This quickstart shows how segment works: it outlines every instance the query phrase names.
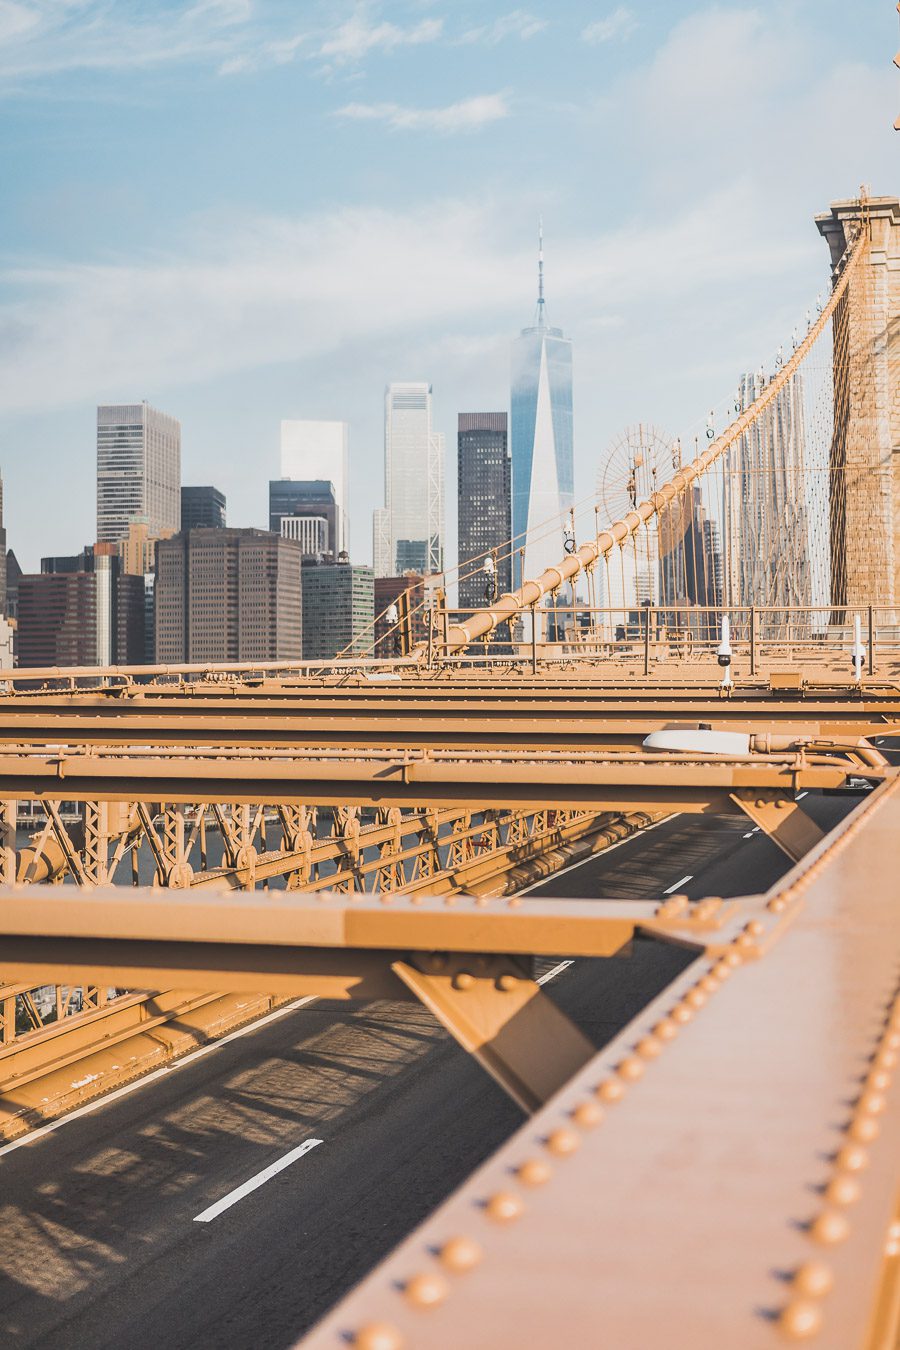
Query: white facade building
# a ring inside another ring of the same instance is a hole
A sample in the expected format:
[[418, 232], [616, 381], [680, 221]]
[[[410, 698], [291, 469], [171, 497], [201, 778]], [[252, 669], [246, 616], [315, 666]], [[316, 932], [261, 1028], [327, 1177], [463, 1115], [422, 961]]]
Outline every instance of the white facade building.
[[425, 575], [441, 572], [443, 565], [443, 481], [444, 437], [432, 429], [432, 386], [426, 383], [391, 383], [385, 391], [385, 506], [375, 511], [373, 521], [374, 568], [376, 576], [400, 575], [409, 570]]
[[280, 477], [296, 481], [329, 480], [334, 485], [336, 501], [338, 506], [336, 552], [349, 551], [349, 424], [343, 421], [281, 420]]
[[328, 550], [328, 520], [322, 516], [284, 516], [281, 521], [281, 533], [283, 537], [295, 540], [301, 544], [304, 555], [325, 554]]
[[97, 541], [116, 542], [127, 539], [130, 522], [137, 517], [145, 518], [153, 537], [179, 532], [181, 501], [181, 429], [178, 420], [143, 403], [127, 405], [99, 405], [97, 412]]

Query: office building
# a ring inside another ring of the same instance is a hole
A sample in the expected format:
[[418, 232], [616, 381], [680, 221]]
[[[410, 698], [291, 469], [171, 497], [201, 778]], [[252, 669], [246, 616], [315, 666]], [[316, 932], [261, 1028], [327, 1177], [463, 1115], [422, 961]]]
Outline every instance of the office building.
[[19, 580], [23, 573], [20, 565], [13, 550], [8, 548], [5, 557], [6, 616], [14, 621], [17, 617], [18, 601], [18, 586]]
[[226, 524], [226, 496], [214, 486], [191, 486], [181, 486], [181, 532], [197, 528], [224, 528]]
[[158, 542], [155, 600], [156, 616], [156, 660], [161, 663], [230, 662], [293, 660], [302, 656], [301, 548], [297, 542], [259, 529], [195, 529]]
[[542, 235], [539, 242], [537, 311], [535, 325], [523, 330], [512, 346], [511, 395], [512, 518], [515, 540], [514, 585], [522, 584], [523, 570], [519, 550], [524, 548], [524, 580], [536, 577], [562, 558], [564, 518], [574, 503], [574, 462], [572, 364], [572, 344], [559, 328], [547, 327], [544, 291]]
[[21, 574], [18, 579], [17, 661], [20, 667], [133, 665], [144, 662], [144, 579], [124, 573], [116, 545], [102, 542], [76, 555], [43, 559], [41, 574]]
[[391, 383], [385, 391], [384, 467], [385, 471], [385, 505], [375, 511], [373, 519], [373, 555], [376, 576], [395, 576], [411, 570], [423, 575], [441, 572], [443, 565], [443, 476], [444, 438], [434, 431], [432, 421], [432, 387], [426, 383]]
[[[425, 590], [422, 576], [413, 572], [409, 572], [402, 576], [392, 577], [376, 577], [374, 583], [375, 619], [373, 652], [376, 657], [389, 658], [403, 654], [404, 647], [409, 649], [427, 641], [427, 628], [425, 610]], [[398, 617], [397, 625], [388, 620], [390, 605], [396, 605]]]
[[360, 655], [368, 651], [373, 643], [374, 599], [373, 571], [371, 567], [352, 565], [345, 553], [337, 562], [304, 561], [302, 569], [303, 611], [303, 655], [305, 660], [331, 660], [340, 655]]
[[349, 424], [341, 421], [294, 420], [281, 421], [280, 456], [280, 473], [282, 478], [301, 482], [323, 479], [331, 482], [335, 500], [336, 512], [334, 536], [327, 549], [335, 556], [350, 549], [349, 528]]
[[150, 533], [158, 537], [180, 529], [181, 429], [176, 419], [143, 403], [99, 406], [97, 412], [97, 537], [100, 542], [117, 542], [127, 536], [129, 523], [136, 518], [147, 519]]
[[307, 480], [280, 479], [269, 482], [269, 528], [272, 532], [297, 541], [306, 555], [329, 554], [336, 558], [341, 550], [337, 546], [340, 530], [339, 508], [335, 486], [330, 480], [317, 479]]
[[461, 413], [458, 417], [458, 509], [459, 609], [476, 609], [488, 601], [488, 579], [484, 571], [484, 559], [492, 554], [496, 567], [494, 583], [497, 595], [511, 590], [511, 472], [506, 413]]

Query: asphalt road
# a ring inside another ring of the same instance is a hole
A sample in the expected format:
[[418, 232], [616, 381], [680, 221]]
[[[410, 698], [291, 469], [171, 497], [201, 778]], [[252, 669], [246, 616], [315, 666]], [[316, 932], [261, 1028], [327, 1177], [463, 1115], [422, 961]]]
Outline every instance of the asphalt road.
[[[318, 1002], [271, 1020], [22, 1145], [0, 1151], [0, 1344], [8, 1350], [284, 1350], [517, 1127], [522, 1115], [418, 1004], [351, 1005]], [[743, 820], [681, 816], [548, 881], [530, 894], [656, 896], [672, 886], [688, 895], [741, 893], [767, 887], [786, 867], [776, 848]], [[618, 1032], [691, 958], [679, 948], [639, 940], [627, 956], [574, 963], [553, 979], [552, 994], [599, 1045]], [[804, 803], [823, 826], [834, 822], [855, 803], [849, 797], [828, 797]], [[322, 1140], [252, 1190], [245, 1185], [310, 1140]], [[232, 1203], [204, 1223], [196, 1217], [227, 1198]]]

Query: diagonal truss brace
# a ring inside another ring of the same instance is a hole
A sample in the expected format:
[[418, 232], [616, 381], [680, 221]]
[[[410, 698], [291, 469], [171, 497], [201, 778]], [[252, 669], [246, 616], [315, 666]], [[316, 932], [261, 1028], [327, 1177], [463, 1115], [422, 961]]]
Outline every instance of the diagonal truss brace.
[[436, 954], [415, 955], [392, 964], [392, 970], [438, 1019], [466, 1051], [470, 1052], [526, 1113], [537, 1110], [596, 1054], [593, 1045], [531, 978], [530, 961], [501, 956]]
[[764, 790], [740, 789], [730, 794], [732, 800], [756, 825], [760, 827], [795, 864], [825, 837], [824, 833], [814, 821], [805, 813], [796, 801], [786, 797], [781, 793]]

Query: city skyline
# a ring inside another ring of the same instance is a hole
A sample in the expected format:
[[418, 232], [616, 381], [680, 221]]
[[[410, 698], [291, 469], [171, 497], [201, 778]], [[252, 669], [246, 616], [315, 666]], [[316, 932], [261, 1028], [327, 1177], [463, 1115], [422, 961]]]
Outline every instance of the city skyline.
[[[4, 263], [0, 307], [5, 359], [0, 376], [0, 453], [7, 481], [9, 540], [29, 569], [44, 550], [80, 548], [93, 509], [85, 479], [97, 402], [134, 397], [177, 412], [183, 428], [186, 481], [219, 485], [238, 525], [264, 521], [266, 480], [278, 474], [278, 418], [346, 419], [353, 426], [354, 557], [369, 557], [368, 507], [379, 489], [380, 390], [391, 378], [420, 372], [435, 385], [435, 426], [451, 442], [459, 409], [503, 406], [510, 334], [518, 330], [532, 271], [534, 221], [543, 212], [550, 250], [553, 312], [578, 342], [577, 479], [593, 482], [599, 453], [618, 429], [641, 418], [683, 432], [706, 414], [712, 390], [731, 396], [736, 372], [756, 369], [785, 339], [827, 277], [827, 260], [809, 226], [813, 214], [867, 180], [877, 194], [895, 177], [893, 76], [882, 62], [896, 16], [888, 6], [863, 0], [848, 26], [837, 0], [757, 5], [624, 6], [579, 3], [521, 10], [463, 0], [452, 9], [395, 2], [304, 7], [167, 4], [184, 17], [177, 42], [164, 42], [154, 6], [82, 4], [62, 18], [23, 0], [31, 25], [0, 35], [0, 71], [10, 132], [4, 143]], [[36, 471], [50, 484], [39, 503], [30, 488]], [[734, 144], [767, 146], [766, 154], [734, 156]], [[516, 169], [527, 143], [529, 174]], [[448, 501], [447, 539], [456, 538]]]

